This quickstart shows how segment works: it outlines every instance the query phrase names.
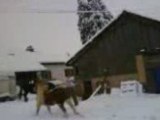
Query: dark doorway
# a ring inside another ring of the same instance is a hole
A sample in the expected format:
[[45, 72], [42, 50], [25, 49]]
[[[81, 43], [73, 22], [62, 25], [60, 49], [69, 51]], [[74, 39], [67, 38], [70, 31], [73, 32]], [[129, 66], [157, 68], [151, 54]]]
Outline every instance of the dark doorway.
[[18, 85], [23, 81], [23, 82], [27, 82], [28, 84], [28, 81], [33, 80], [35, 81], [37, 78], [36, 72], [16, 72], [16, 81]]
[[91, 81], [85, 81], [83, 82], [84, 86], [84, 93], [83, 100], [85, 100], [89, 98], [89, 97], [92, 93], [92, 86]]
[[160, 67], [153, 69], [153, 73], [155, 85], [156, 92], [155, 90], [156, 93], [160, 93]]
[[147, 91], [145, 92], [156, 93], [160, 93], [160, 67], [155, 67], [157, 68], [153, 68], [147, 69], [147, 82], [146, 86], [145, 86]]

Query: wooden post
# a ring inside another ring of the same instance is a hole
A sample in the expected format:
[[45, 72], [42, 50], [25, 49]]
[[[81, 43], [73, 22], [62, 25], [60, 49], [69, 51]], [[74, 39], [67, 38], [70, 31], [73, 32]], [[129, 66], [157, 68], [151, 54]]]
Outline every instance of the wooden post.
[[89, 98], [90, 100], [96, 93], [97, 95], [97, 93], [100, 89], [100, 88], [103, 86], [99, 85], [92, 94]]
[[138, 77], [140, 83], [146, 83], [146, 73], [145, 68], [143, 55], [136, 55], [136, 65]]

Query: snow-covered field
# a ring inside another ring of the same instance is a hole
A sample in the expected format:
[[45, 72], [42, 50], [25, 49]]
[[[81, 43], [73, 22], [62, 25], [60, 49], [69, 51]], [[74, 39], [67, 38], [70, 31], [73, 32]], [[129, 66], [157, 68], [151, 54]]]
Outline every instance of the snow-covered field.
[[135, 96], [129, 97], [113, 95], [110, 96], [105, 94], [106, 95], [102, 95], [96, 96], [86, 101], [82, 102], [80, 102], [80, 104], [77, 108], [77, 109], [81, 115], [74, 115], [71, 109], [66, 105], [69, 114], [69, 118], [65, 118], [62, 112], [57, 106], [53, 106], [52, 109], [52, 114], [49, 114], [45, 107], [42, 107], [40, 112], [38, 116], [36, 116], [35, 111], [36, 110], [35, 105], [35, 98], [34, 96], [30, 97], [30, 101], [27, 103], [18, 100], [10, 102], [0, 103], [0, 119], [3, 120], [67, 120], [118, 120], [160, 120], [160, 95], [156, 95], [146, 94], [139, 96]]

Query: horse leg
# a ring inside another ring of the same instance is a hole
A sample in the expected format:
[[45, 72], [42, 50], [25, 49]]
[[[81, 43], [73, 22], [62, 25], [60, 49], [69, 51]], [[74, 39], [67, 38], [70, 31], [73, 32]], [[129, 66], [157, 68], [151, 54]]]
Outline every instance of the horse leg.
[[38, 106], [36, 111], [36, 115], [38, 115], [40, 110], [40, 107], [42, 106]]
[[46, 106], [49, 113], [52, 114], [51, 109], [49, 105]]
[[75, 105], [77, 106], [78, 104], [77, 95], [76, 97], [75, 93], [73, 93], [72, 97]]
[[19, 94], [18, 93], [18, 97], [21, 101], [22, 95], [22, 87], [20, 87]]
[[67, 118], [68, 116], [65, 106], [64, 108], [64, 103], [58, 105], [65, 115]]
[[71, 87], [70, 90], [72, 99], [73, 99], [75, 106], [79, 105], [78, 104], [78, 101], [75, 91], [74, 87]]
[[71, 98], [70, 97], [67, 101], [66, 99], [66, 103], [70, 106], [74, 113], [75, 114], [79, 114], [76, 109], [72, 102]]
[[37, 103], [37, 106], [36, 115], [38, 115], [41, 107], [41, 104], [39, 103]]
[[27, 102], [28, 100], [28, 96], [27, 98], [28, 92], [29, 91], [24, 90], [24, 101]]

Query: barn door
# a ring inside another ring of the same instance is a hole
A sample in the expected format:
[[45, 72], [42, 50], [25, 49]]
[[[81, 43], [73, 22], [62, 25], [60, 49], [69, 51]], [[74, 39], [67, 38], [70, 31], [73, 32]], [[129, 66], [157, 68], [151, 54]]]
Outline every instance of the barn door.
[[160, 93], [160, 67], [156, 68], [153, 70], [154, 79], [155, 85], [156, 93]]

